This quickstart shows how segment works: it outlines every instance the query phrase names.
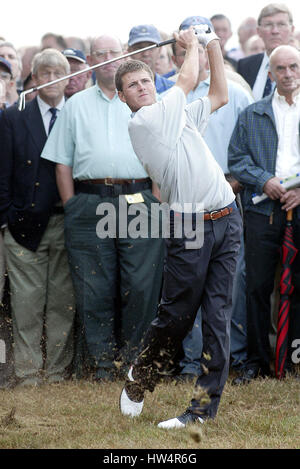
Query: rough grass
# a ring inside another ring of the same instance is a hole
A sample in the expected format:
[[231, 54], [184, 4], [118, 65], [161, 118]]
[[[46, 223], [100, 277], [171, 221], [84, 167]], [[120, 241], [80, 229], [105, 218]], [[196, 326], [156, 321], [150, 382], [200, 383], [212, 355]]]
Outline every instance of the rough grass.
[[221, 402], [217, 418], [200, 426], [193, 425], [185, 429], [167, 431], [156, 427], [158, 422], [175, 416], [183, 412], [188, 404], [193, 392], [193, 384], [162, 383], [158, 386], [153, 394], [147, 394], [143, 413], [141, 417], [135, 420], [119, 415], [119, 397], [123, 382], [99, 384], [86, 381], [47, 385], [39, 388], [18, 388], [0, 391], [0, 448], [5, 449], [227, 449], [284, 449], [295, 449], [300, 447], [300, 384], [293, 377], [280, 382], [273, 379], [257, 380], [246, 387], [235, 387], [227, 382]]

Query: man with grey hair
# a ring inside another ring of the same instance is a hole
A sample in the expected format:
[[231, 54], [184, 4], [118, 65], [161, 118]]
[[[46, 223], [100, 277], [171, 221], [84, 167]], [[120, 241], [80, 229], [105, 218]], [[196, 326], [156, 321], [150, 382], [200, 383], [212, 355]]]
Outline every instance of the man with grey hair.
[[[95, 379], [99, 381], [114, 379], [117, 370], [116, 363], [126, 366], [132, 358], [149, 324], [154, 317], [161, 287], [163, 255], [163, 240], [140, 236], [134, 238], [129, 236], [129, 226], [133, 216], [128, 212], [146, 205], [148, 212], [147, 219], [150, 227], [151, 217], [151, 203], [158, 200], [152, 195], [152, 183], [135, 154], [130, 141], [128, 130], [130, 111], [120, 100], [116, 91], [114, 79], [120, 60], [95, 68], [96, 85], [76, 94], [67, 102], [58, 122], [46, 144], [42, 157], [57, 163], [56, 173], [58, 186], [65, 210], [65, 233], [76, 297], [82, 335], [76, 345], [82, 344], [82, 351], [76, 355], [77, 377], [87, 370], [85, 365], [92, 365]], [[92, 40], [90, 55], [88, 59], [91, 66], [122, 56], [122, 47], [118, 37], [103, 35]], [[96, 229], [106, 219], [105, 207], [115, 214], [112, 230], [105, 233]], [[114, 224], [123, 218], [123, 232]], [[84, 354], [86, 341], [88, 353]]]
[[[300, 114], [300, 52], [292, 46], [280, 46], [274, 50], [270, 56], [270, 78], [275, 81], [277, 88], [273, 94], [247, 107], [240, 115], [231, 139], [229, 150], [229, 167], [232, 174], [244, 187], [244, 216], [246, 240], [245, 252], [247, 287], [247, 358], [243, 373], [234, 380], [233, 384], [247, 384], [257, 377], [270, 375], [270, 346], [268, 334], [270, 323], [270, 296], [273, 290], [275, 274], [279, 258], [288, 211], [293, 209], [294, 245], [300, 250], [300, 187], [287, 191], [280, 182], [300, 172], [299, 128]], [[293, 342], [300, 337], [300, 257], [298, 253], [291, 267], [294, 290], [292, 294], [288, 332], [289, 340], [286, 366], [283, 373], [295, 371], [293, 360]], [[253, 193], [268, 195], [268, 199], [254, 206], [252, 199]]]
[[[55, 180], [55, 165], [40, 158], [41, 152], [57, 116], [64, 106], [64, 90], [67, 82], [64, 81], [39, 90], [38, 96], [29, 103], [23, 112], [18, 111], [17, 106], [12, 106], [3, 112], [0, 121], [0, 143], [2, 157], [0, 163], [0, 226], [6, 225], [4, 236], [8, 275], [10, 284], [16, 382], [21, 385], [40, 385], [44, 379], [48, 382], [57, 382], [63, 380], [73, 357], [73, 337], [74, 299], [66, 252], [64, 247], [63, 212]], [[33, 63], [32, 72], [36, 85], [41, 85], [70, 73], [67, 59], [57, 50], [47, 49], [35, 56]], [[40, 346], [43, 337], [44, 351]]]
[[292, 13], [285, 4], [271, 3], [262, 9], [258, 18], [258, 23], [257, 32], [258, 36], [262, 38], [265, 46], [265, 52], [247, 57], [241, 59], [238, 63], [237, 72], [242, 75], [252, 88], [254, 99], [258, 100], [272, 93], [274, 89], [275, 83], [272, 84], [270, 77], [268, 76], [269, 66], [269, 59], [270, 55], [275, 48], [281, 45], [288, 45], [292, 34], [294, 30]]

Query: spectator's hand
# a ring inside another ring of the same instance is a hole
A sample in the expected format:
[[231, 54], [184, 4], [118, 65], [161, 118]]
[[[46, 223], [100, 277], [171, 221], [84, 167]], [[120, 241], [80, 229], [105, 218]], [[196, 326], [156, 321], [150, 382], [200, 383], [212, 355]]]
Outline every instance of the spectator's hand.
[[234, 193], [234, 194], [238, 194], [243, 188], [243, 186], [235, 179], [233, 178], [228, 181], [231, 186]]
[[273, 177], [266, 182], [263, 188], [263, 192], [272, 200], [277, 200], [279, 199], [287, 192], [285, 188], [280, 183], [280, 179], [277, 177]]
[[283, 204], [282, 209], [287, 211], [296, 208], [299, 204], [300, 206], [300, 188], [296, 188], [296, 189], [289, 190], [280, 198], [280, 202]]

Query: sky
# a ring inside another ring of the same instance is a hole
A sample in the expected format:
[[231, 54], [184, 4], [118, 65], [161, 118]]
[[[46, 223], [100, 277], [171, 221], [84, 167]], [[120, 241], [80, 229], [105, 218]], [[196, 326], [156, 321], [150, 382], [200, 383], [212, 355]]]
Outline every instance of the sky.
[[[249, 16], [258, 17], [260, 10], [270, 2], [262, 0], [206, 0], [185, 0], [181, 1], [151, 0], [114, 0], [110, 1], [92, 0], [83, 1], [73, 0], [52, 0], [48, 1], [34, 0], [9, 0], [1, 3], [1, 17], [0, 36], [11, 42], [18, 48], [24, 46], [39, 45], [42, 35], [47, 32], [52, 32], [66, 36], [78, 36], [84, 38], [97, 36], [103, 33], [110, 33], [119, 37], [123, 43], [127, 41], [129, 32], [132, 27], [139, 24], [153, 24], [159, 29], [169, 34], [173, 32], [186, 17], [197, 15], [209, 17], [218, 13], [224, 14], [230, 18], [234, 34], [229, 44], [236, 47], [237, 43], [236, 31], [242, 20]], [[277, 1], [286, 4], [293, 12], [295, 28], [300, 31], [300, 0]]]

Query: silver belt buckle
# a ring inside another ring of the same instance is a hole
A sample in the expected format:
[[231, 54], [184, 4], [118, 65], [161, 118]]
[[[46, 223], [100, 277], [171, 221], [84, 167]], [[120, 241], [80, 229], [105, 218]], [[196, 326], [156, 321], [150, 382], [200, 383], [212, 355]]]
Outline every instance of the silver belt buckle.
[[214, 211], [210, 212], [210, 220], [214, 221], [216, 218], [213, 217], [215, 216], [213, 215], [218, 214], [219, 211]]

